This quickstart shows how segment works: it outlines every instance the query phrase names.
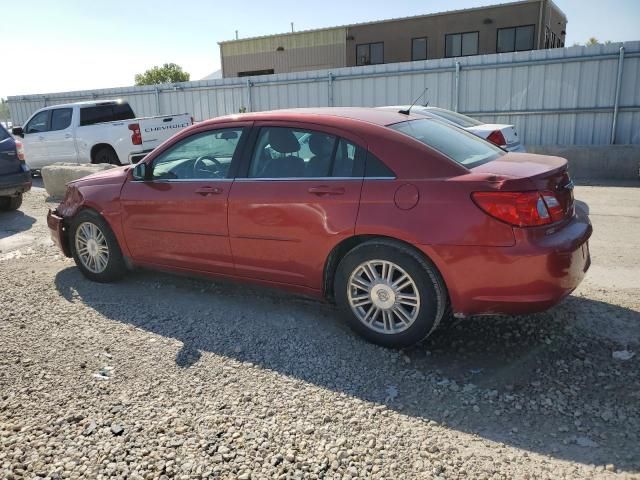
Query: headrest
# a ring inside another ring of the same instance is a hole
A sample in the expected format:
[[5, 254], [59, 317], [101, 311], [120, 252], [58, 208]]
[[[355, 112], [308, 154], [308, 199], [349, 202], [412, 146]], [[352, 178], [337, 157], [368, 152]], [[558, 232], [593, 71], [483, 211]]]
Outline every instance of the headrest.
[[319, 156], [326, 156], [332, 154], [333, 144], [333, 137], [323, 134], [316, 133], [310, 135], [308, 143], [309, 144], [309, 148], [314, 155]]
[[272, 149], [280, 153], [292, 153], [300, 151], [300, 145], [297, 139], [290, 129], [286, 128], [269, 128], [269, 142]]

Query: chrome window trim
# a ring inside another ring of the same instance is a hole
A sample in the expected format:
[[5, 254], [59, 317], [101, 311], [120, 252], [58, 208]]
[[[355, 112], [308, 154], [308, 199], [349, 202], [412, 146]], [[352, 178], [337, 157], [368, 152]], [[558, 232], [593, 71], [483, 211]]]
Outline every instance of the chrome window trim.
[[331, 181], [340, 180], [338, 181], [355, 180], [395, 180], [397, 177], [365, 177], [361, 176], [359, 177], [278, 177], [274, 178], [264, 177], [249, 178], [249, 177], [236, 178], [235, 180], [244, 182], [249, 181]]
[[197, 179], [152, 179], [136, 180], [138, 179], [131, 180], [132, 182], [157, 183], [186, 183], [214, 181], [219, 182], [231, 182], [235, 179], [223, 178], [203, 178]]

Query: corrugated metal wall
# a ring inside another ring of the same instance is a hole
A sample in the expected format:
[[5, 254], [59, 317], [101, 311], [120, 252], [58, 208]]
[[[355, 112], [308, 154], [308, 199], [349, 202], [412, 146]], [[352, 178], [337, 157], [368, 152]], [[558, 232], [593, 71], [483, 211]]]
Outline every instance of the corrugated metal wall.
[[[620, 91], [615, 144], [640, 144], [640, 41], [616, 44], [434, 60], [283, 74], [245, 79], [229, 79], [189, 82], [171, 86], [145, 86], [8, 98], [14, 124], [21, 124], [36, 110], [42, 106], [90, 99], [122, 98], [130, 102], [139, 116], [189, 112], [198, 120], [237, 112], [243, 107], [250, 111], [297, 107], [330, 106], [374, 106], [410, 103], [428, 86], [427, 100], [433, 105], [457, 110], [491, 123], [515, 123], [524, 144], [606, 144], [610, 142], [619, 60], [619, 49], [623, 44], [625, 50]], [[456, 61], [461, 68], [456, 83]]]

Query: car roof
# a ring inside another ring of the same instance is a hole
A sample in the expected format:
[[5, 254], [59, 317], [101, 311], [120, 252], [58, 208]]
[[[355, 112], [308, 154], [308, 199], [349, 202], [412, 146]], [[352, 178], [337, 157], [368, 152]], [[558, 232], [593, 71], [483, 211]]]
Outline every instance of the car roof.
[[231, 120], [235, 121], [248, 120], [256, 121], [265, 120], [308, 121], [330, 122], [335, 118], [342, 118], [365, 122], [381, 126], [386, 126], [405, 121], [420, 118], [419, 116], [401, 114], [396, 111], [383, 110], [375, 108], [353, 107], [319, 107], [315, 108], [305, 108], [287, 109], [239, 114], [230, 115], [216, 118], [202, 122], [204, 124]]
[[76, 106], [93, 106], [100, 105], [121, 104], [128, 103], [120, 99], [108, 99], [106, 100], [95, 100], [75, 102], [60, 104], [50, 105], [42, 108], [39, 110], [46, 110], [58, 108], [66, 108]]

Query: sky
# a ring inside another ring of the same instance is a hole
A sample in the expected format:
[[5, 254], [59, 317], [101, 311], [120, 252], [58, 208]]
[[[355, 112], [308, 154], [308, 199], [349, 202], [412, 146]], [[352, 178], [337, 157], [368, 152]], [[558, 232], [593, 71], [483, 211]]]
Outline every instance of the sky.
[[[295, 30], [301, 30], [474, 7], [504, 2], [497, 0], [324, 0], [320, 1], [288, 0], [238, 0], [234, 1], [206, 0], [118, 0], [98, 1], [76, 0], [29, 0], [21, 4], [0, 0], [0, 42], [3, 46], [0, 62], [0, 99], [12, 95], [31, 94], [125, 86], [134, 84], [134, 75], [156, 65], [170, 62], [179, 63], [196, 81], [220, 68], [218, 41], [233, 39], [237, 29], [241, 38], [291, 31], [289, 22], [294, 22]], [[568, 17], [566, 45], [586, 42], [592, 35], [600, 40], [621, 41], [640, 40], [640, 0], [554, 0]]]

